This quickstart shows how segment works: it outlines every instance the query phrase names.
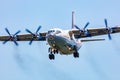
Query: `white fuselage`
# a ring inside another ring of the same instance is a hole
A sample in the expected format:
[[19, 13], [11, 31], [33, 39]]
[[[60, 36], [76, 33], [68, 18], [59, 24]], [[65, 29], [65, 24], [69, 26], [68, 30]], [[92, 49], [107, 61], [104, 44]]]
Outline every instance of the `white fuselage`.
[[68, 31], [63, 30], [58, 33], [56, 32], [56, 28], [55, 31], [52, 32], [47, 34], [47, 41], [49, 45], [53, 48], [58, 49], [58, 52], [59, 50], [60, 54], [62, 54], [66, 55], [71, 54], [75, 52], [74, 47], [75, 45], [78, 51], [79, 50], [81, 46], [81, 42], [77, 41], [78, 40], [72, 39], [70, 38], [69, 33]]

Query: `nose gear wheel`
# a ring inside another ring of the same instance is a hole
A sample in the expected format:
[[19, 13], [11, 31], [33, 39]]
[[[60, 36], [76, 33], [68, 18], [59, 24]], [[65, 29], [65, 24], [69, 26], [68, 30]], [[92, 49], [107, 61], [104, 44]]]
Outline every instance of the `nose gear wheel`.
[[57, 49], [50, 47], [48, 50], [48, 51], [50, 54], [49, 53], [49, 58], [50, 60], [54, 60], [55, 58], [55, 54], [57, 53], [58, 55], [58, 49]]
[[55, 57], [53, 53], [52, 55], [51, 52], [49, 55], [49, 59], [52, 60], [53, 59], [54, 61]]

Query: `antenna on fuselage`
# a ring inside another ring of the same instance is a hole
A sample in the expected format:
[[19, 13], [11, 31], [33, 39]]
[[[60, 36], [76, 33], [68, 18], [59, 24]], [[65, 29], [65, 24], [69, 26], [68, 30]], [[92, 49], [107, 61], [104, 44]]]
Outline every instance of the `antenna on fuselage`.
[[74, 11], [72, 11], [72, 30], [75, 26], [74, 15]]

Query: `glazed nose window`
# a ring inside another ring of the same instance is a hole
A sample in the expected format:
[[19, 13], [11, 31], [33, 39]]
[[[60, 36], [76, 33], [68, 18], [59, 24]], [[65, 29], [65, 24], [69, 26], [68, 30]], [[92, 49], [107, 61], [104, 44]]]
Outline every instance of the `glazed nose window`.
[[51, 40], [55, 39], [54, 38], [54, 36], [50, 35], [49, 38]]

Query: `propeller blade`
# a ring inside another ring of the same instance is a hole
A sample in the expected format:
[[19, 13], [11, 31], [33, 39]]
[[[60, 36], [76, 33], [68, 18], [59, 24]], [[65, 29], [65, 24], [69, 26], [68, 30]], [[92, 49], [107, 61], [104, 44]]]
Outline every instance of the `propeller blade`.
[[80, 30], [80, 28], [79, 27], [75, 25], [75, 28]]
[[14, 35], [11, 35], [8, 29], [6, 27], [5, 30], [9, 35], [9, 38], [3, 42], [3, 44], [7, 43], [7, 42], [12, 40], [18, 47], [18, 44], [16, 40], [18, 38], [15, 36], [21, 32], [19, 29]]
[[41, 27], [40, 25], [36, 31], [36, 35], [38, 32], [41, 28]]
[[10, 40], [7, 40], [2, 43], [5, 44]]
[[83, 29], [84, 31], [90, 23], [88, 22], [87, 22]]
[[105, 25], [107, 29], [108, 27], [107, 19], [104, 19]]
[[14, 40], [15, 45], [18, 46], [19, 44], [18, 45], [17, 41]]
[[20, 30], [16, 32], [13, 36], [15, 36], [21, 32]]
[[33, 37], [32, 39], [29, 43], [29, 45], [31, 45], [34, 39]]
[[27, 32], [33, 35], [35, 34], [30, 31], [31, 30], [26, 29]]
[[108, 26], [108, 24], [107, 19], [104, 19], [105, 24], [106, 28], [108, 31], [108, 37], [110, 41], [112, 38], [110, 34], [111, 27], [110, 29]]
[[37, 39], [41, 40], [42, 38], [39, 34], [38, 36], [38, 32], [41, 28], [41, 26], [39, 26], [36, 31], [37, 32], [33, 33], [29, 30], [27, 28], [26, 31], [32, 35], [32, 37], [29, 43], [29, 45], [31, 45], [33, 41], [33, 40], [37, 38]]
[[109, 40], [113, 39], [112, 38], [109, 32], [108, 35]]
[[6, 27], [5, 30], [9, 35], [10, 37], [11, 35], [8, 29]]
[[7, 43], [10, 39], [10, 38], [6, 40], [3, 42], [3, 44]]

